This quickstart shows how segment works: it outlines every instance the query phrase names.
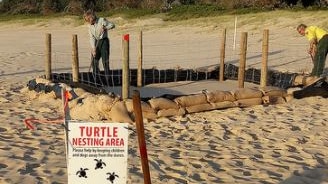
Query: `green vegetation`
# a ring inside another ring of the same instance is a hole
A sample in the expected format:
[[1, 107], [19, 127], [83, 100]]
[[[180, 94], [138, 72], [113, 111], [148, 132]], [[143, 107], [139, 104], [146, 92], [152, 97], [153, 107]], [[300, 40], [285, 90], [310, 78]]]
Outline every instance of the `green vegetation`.
[[160, 11], [155, 9], [139, 9], [133, 8], [129, 9], [127, 8], [123, 8], [121, 9], [116, 9], [108, 11], [99, 12], [98, 15], [107, 17], [116, 16], [120, 16], [128, 19], [141, 18], [139, 17], [151, 16], [160, 13]]
[[[206, 4], [198, 3], [194, 3], [197, 1], [180, 1], [185, 3], [174, 5], [172, 4], [165, 9], [158, 3], [156, 5], [142, 8], [141, 6], [135, 2], [142, 2], [140, 1], [130, 1], [136, 3], [132, 7], [120, 5], [111, 5], [115, 8], [106, 8], [108, 4], [99, 5], [95, 8], [103, 11], [97, 11], [97, 15], [104, 17], [121, 17], [127, 20], [130, 19], [134, 19], [158, 17], [165, 21], [178, 21], [199, 18], [208, 18], [221, 16], [238, 15], [248, 15], [251, 17], [247, 21], [247, 23], [256, 22], [262, 22], [267, 18], [260, 13], [272, 12], [276, 12], [282, 10], [286, 10], [289, 12], [308, 12], [314, 14], [318, 12], [326, 12], [327, 7], [312, 6], [305, 8], [298, 4], [292, 6], [280, 5], [280, 8], [274, 8], [275, 4], [269, 2], [279, 2], [283, 0], [254, 0], [252, 5], [236, 4], [228, 4], [232, 0], [224, 0], [220, 2], [227, 2], [227, 4], [217, 4], [211, 3]], [[37, 10], [28, 10], [29, 6], [22, 6], [26, 5], [27, 1], [21, 0], [5, 0], [0, 3], [0, 22], [11, 21], [20, 22], [24, 21], [27, 24], [37, 23], [42, 24], [53, 18], [65, 18], [65, 17], [76, 20], [75, 21], [74, 25], [80, 25], [84, 23], [82, 16], [83, 14], [83, 9], [78, 0], [71, 4], [69, 0], [54, 0], [60, 2], [66, 2], [67, 4], [59, 6], [57, 3], [57, 9], [53, 10], [49, 0], [31, 0], [27, 2], [39, 2]], [[12, 7], [8, 6], [15, 1], [22, 3]], [[63, 11], [58, 7], [65, 7]], [[275, 17], [280, 15], [272, 13]], [[260, 7], [257, 3], [263, 3]], [[161, 1], [157, 0], [156, 2], [163, 2], [162, 0]], [[20, 7], [19, 11], [16, 9]], [[23, 12], [25, 13], [16, 13], [18, 12]], [[143, 6], [147, 6], [144, 3]], [[106, 0], [102, 2], [107, 2]], [[245, 2], [241, 0], [240, 2]]]
[[170, 10], [167, 14], [167, 16], [165, 20], [175, 21], [188, 19], [195, 18], [203, 17], [216, 16], [224, 14], [226, 12], [224, 9], [217, 6], [207, 5], [184, 5], [176, 7], [175, 7]]
[[176, 21], [189, 19], [194, 18], [207, 17], [211, 17], [223, 15], [236, 15], [252, 13], [264, 12], [271, 11], [267, 9], [257, 8], [250, 8], [230, 9], [226, 9], [221, 7], [210, 5], [182, 5], [184, 6], [175, 7], [170, 11], [168, 12], [166, 17], [165, 20], [170, 21]]
[[35, 14], [28, 14], [16, 15], [12, 15], [4, 14], [0, 15], [0, 22], [9, 22], [22, 23], [25, 25], [31, 25], [31, 24], [47, 22], [52, 19], [67, 17], [73, 19], [75, 19], [76, 24], [83, 24], [83, 21], [82, 16], [77, 16], [67, 15], [56, 13], [58, 14], [54, 14], [46, 16]]
[[201, 16], [216, 15], [223, 12], [221, 10], [236, 10], [242, 12], [248, 12], [253, 10], [257, 11], [262, 10], [269, 10], [285, 8], [307, 8], [311, 9], [319, 7], [320, 8], [328, 8], [328, 1], [324, 0], [150, 0], [89, 0], [2, 0], [0, 3], [0, 13], [11, 14], [38, 14], [47, 15], [59, 13], [63, 13], [73, 15], [79, 15], [89, 9], [95, 10], [97, 12], [122, 12], [129, 17], [142, 16], [162, 12], [168, 12], [173, 16], [182, 15], [182, 13], [189, 14], [196, 13], [196, 17]]

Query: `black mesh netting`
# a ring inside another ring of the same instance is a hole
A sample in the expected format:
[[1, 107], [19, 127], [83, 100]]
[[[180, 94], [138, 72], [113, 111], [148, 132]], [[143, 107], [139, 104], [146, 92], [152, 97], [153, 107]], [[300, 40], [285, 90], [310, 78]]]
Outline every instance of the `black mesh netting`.
[[[155, 68], [148, 69], [144, 69], [142, 72], [143, 75], [142, 80], [143, 85], [158, 83], [165, 83], [183, 81], [196, 81], [213, 79], [217, 80], [219, 77], [219, 66], [211, 70], [201, 70], [201, 71], [189, 69], [171, 69], [159, 70]], [[56, 83], [65, 83], [75, 87], [89, 88], [87, 89], [95, 93], [100, 92], [104, 86], [122, 86], [122, 70], [111, 70], [109, 75], [105, 75], [105, 73], [101, 72], [95, 75], [91, 72], [83, 72], [79, 73], [79, 83], [72, 83], [72, 73], [52, 73], [52, 81]], [[268, 85], [286, 89], [293, 85], [293, 81], [297, 73], [287, 73], [276, 71], [268, 70]], [[261, 69], [250, 68], [245, 71], [245, 82], [249, 82], [259, 84], [261, 76]], [[226, 64], [224, 71], [224, 79], [238, 80], [238, 66], [230, 64]], [[131, 69], [129, 74], [130, 80], [130, 85], [137, 86], [137, 69]]]

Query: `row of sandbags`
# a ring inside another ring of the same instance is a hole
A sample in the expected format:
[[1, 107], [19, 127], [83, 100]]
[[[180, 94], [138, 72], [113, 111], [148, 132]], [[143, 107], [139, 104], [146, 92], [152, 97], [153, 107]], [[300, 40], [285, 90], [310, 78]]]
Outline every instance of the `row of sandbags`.
[[222, 109], [234, 107], [246, 107], [254, 105], [269, 104], [273, 104], [284, 103], [286, 102], [285, 98], [287, 95], [286, 91], [279, 89], [266, 89], [262, 90], [256, 89], [241, 88], [233, 91], [217, 91], [207, 92], [185, 96], [178, 97], [173, 100], [162, 98], [155, 98], [151, 99], [147, 102], [143, 102], [142, 108], [143, 114], [152, 116], [148, 118], [153, 118], [170, 116], [183, 115], [188, 113], [192, 113], [205, 111], [218, 109]]
[[[285, 90], [275, 88], [257, 89], [242, 88], [231, 91], [215, 91], [178, 97], [172, 100], [160, 97], [151, 99], [147, 101], [141, 101], [141, 105], [143, 118], [150, 119], [155, 119], [160, 117], [179, 116], [190, 113], [200, 112], [218, 109], [222, 109], [234, 107], [245, 107], [264, 104], [274, 104], [285, 103], [287, 94]], [[122, 100], [116, 96], [102, 95], [96, 95], [88, 93], [84, 93], [77, 98], [69, 102], [71, 118], [73, 119], [88, 120], [108, 120], [118, 122], [127, 122], [132, 123], [134, 119], [133, 103], [132, 99]]]
[[[153, 98], [146, 101], [141, 101], [141, 105], [143, 117], [149, 119], [155, 119], [160, 117], [181, 116], [185, 114], [205, 111], [218, 109], [222, 109], [234, 107], [246, 107], [254, 105], [269, 104], [277, 104], [286, 102], [287, 93], [285, 90], [278, 88], [268, 88], [264, 89], [256, 89], [242, 88], [231, 91], [205, 91], [202, 93], [177, 97], [172, 99], [173, 100], [161, 97]], [[71, 119], [74, 119], [90, 121], [97, 121], [104, 120], [118, 122], [133, 122], [134, 116], [133, 104], [132, 99], [123, 100], [119, 97], [115, 95], [101, 94], [96, 95], [85, 91], [79, 88], [72, 89], [75, 95], [73, 99], [69, 101], [69, 107]], [[50, 81], [36, 80], [37, 84], [53, 85]], [[58, 98], [56, 94], [53, 98]], [[52, 91], [51, 93], [56, 93]]]

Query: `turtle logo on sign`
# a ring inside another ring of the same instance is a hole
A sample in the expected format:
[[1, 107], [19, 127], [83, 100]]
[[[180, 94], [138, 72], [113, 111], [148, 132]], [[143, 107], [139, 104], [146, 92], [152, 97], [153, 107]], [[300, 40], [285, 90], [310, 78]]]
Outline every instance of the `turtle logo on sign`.
[[81, 168], [80, 169], [80, 170], [76, 172], [76, 175], [80, 175], [78, 176], [81, 177], [87, 178], [86, 174], [86, 170], [88, 170], [88, 168], [83, 168], [85, 169]]
[[107, 179], [108, 180], [113, 184], [116, 177], [120, 177], [114, 173], [116, 172], [110, 173], [111, 172], [107, 173], [109, 176]]
[[103, 165], [106, 166], [106, 164], [101, 160], [103, 159], [97, 160], [99, 159], [93, 159], [97, 162], [96, 165], [95, 170], [98, 169], [103, 169]]

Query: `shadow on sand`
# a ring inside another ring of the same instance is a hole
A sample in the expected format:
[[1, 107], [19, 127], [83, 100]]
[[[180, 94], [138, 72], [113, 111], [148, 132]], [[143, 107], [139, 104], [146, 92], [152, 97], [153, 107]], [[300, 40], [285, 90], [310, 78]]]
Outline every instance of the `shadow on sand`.
[[[309, 168], [305, 166], [303, 166], [303, 172], [299, 172], [298, 170], [295, 170], [290, 177], [279, 183], [280, 184], [321, 184], [328, 183], [328, 165], [324, 163], [322, 164], [324, 165], [318, 165], [314, 168]], [[317, 158], [317, 160], [320, 159], [322, 158]], [[319, 161], [322, 162], [323, 162], [323, 160]]]

